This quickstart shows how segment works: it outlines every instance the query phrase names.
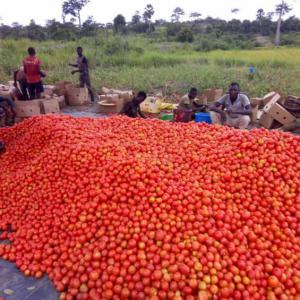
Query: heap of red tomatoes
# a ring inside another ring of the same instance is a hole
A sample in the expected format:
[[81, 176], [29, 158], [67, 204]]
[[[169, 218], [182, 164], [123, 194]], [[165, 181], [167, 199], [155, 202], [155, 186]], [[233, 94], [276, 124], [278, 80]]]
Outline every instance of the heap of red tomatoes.
[[269, 299], [300, 299], [300, 139], [291, 135], [262, 129], [250, 131], [243, 131], [203, 124], [173, 124], [156, 120], [139, 120], [117, 117], [101, 120], [84, 118], [79, 120], [68, 116], [33, 117], [10, 129], [0, 129], [0, 139], [6, 143], [7, 151], [0, 156], [0, 217], [1, 239], [9, 239], [10, 245], [0, 245], [0, 257], [13, 262], [27, 276], [40, 277], [47, 273], [63, 299], [201, 299]]

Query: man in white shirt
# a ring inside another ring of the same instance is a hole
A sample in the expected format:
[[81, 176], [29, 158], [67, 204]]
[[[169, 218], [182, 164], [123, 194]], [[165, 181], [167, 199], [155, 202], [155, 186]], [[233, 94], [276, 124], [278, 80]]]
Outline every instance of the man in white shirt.
[[227, 94], [213, 104], [210, 108], [211, 112], [210, 113], [213, 124], [225, 125], [241, 129], [246, 129], [249, 125], [251, 121], [250, 114], [251, 116], [251, 107], [249, 98], [245, 95], [240, 93], [240, 89], [239, 84], [234, 82], [229, 86], [229, 90]]

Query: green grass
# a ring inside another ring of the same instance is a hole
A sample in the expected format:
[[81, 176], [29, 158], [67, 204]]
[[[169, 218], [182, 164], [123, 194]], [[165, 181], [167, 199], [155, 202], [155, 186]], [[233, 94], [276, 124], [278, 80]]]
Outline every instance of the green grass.
[[[126, 37], [117, 37], [110, 35], [91, 39], [86, 38], [76, 42], [45, 42], [39, 43], [26, 40], [13, 41], [9, 40], [0, 41], [0, 82], [6, 81], [11, 78], [12, 71], [18, 67], [25, 56], [27, 47], [33, 45], [38, 50], [38, 55], [42, 60], [47, 74], [46, 83], [53, 83], [59, 80], [66, 80], [77, 81], [77, 75], [71, 76], [68, 64], [76, 59], [75, 49], [78, 45], [82, 45], [90, 62], [90, 71], [93, 85], [97, 90], [102, 86], [117, 88], [145, 89], [150, 92], [162, 90], [165, 94], [178, 93], [183, 93], [193, 85], [201, 89], [214, 87], [219, 88], [226, 88], [231, 81], [236, 81], [240, 82], [242, 89], [251, 96], [261, 96], [270, 90], [277, 90], [286, 94], [293, 94], [300, 95], [300, 87], [298, 83], [300, 76], [300, 48], [259, 48], [252, 50], [239, 50], [203, 52], [195, 51], [193, 45], [176, 43], [160, 43], [153, 40], [134, 36]], [[251, 81], [247, 78], [247, 68], [250, 63], [257, 67], [260, 76]]]

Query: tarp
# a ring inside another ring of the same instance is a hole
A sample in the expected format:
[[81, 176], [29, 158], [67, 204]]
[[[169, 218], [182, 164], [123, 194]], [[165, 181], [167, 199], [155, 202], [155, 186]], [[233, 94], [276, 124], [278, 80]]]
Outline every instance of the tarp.
[[32, 277], [26, 277], [17, 269], [15, 265], [4, 260], [0, 259], [0, 298], [3, 298], [5, 300], [59, 300], [59, 295], [56, 291], [51, 281], [45, 276], [38, 280]]

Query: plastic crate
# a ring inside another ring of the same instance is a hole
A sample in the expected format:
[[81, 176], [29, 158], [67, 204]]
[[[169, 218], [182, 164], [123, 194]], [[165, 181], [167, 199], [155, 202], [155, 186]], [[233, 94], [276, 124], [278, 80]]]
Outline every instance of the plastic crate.
[[199, 123], [203, 123], [204, 122], [210, 124], [212, 124], [212, 121], [209, 113], [196, 113], [195, 116], [195, 122]]
[[164, 115], [159, 118], [164, 121], [169, 121], [173, 122], [174, 116], [173, 118], [173, 114], [166, 114], [168, 115]]

